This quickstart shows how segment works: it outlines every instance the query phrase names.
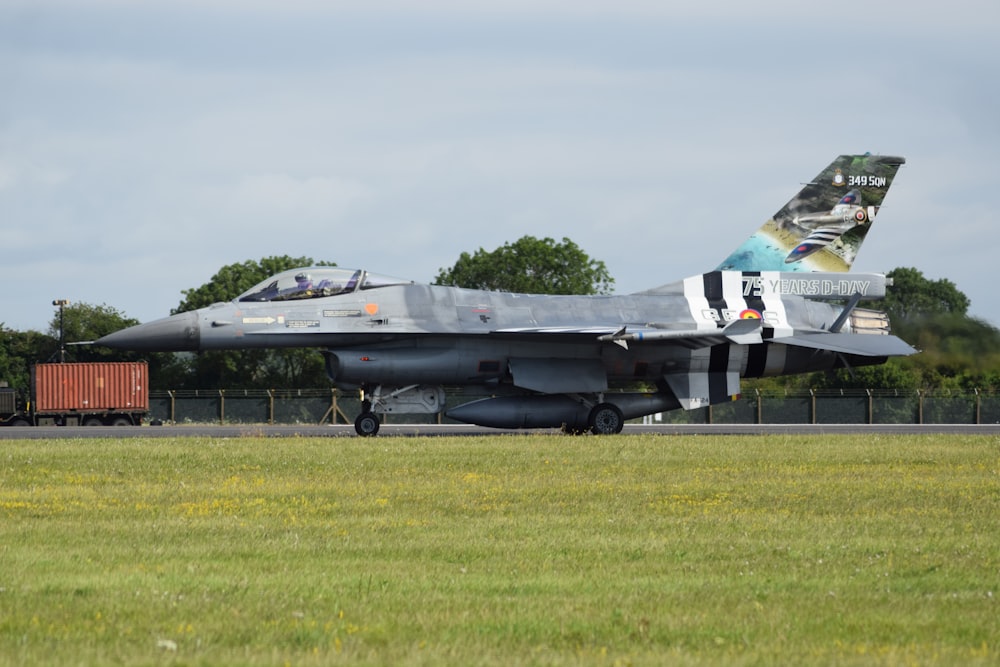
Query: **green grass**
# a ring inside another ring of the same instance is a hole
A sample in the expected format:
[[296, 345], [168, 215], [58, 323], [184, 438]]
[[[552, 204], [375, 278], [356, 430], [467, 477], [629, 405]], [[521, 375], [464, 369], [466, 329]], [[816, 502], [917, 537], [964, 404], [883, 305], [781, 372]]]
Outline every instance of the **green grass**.
[[458, 438], [6, 441], [0, 447], [0, 664], [107, 664], [250, 665], [389, 664], [420, 665], [991, 664], [1000, 664], [1000, 444], [996, 437], [798, 437], [564, 437], [543, 435]]

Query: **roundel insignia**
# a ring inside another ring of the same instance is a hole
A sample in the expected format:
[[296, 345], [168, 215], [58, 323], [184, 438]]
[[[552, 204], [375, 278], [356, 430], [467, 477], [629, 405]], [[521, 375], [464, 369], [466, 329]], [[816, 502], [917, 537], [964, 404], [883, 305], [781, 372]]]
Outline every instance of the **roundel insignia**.
[[867, 219], [867, 212], [863, 209], [858, 209], [855, 213], [855, 218], [858, 223], [864, 223]]
[[745, 309], [739, 314], [740, 319], [762, 319], [762, 315], [758, 310], [752, 309]]

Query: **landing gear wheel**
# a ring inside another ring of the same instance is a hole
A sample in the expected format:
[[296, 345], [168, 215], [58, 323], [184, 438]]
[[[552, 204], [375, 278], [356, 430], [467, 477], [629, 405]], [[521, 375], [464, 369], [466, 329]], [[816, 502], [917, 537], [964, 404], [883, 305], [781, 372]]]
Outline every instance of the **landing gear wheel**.
[[378, 417], [373, 412], [365, 411], [360, 414], [355, 421], [355, 429], [358, 435], [364, 437], [370, 437], [374, 436], [378, 433], [380, 425]]
[[617, 434], [622, 431], [624, 424], [624, 419], [622, 411], [615, 405], [608, 403], [600, 403], [591, 410], [588, 421], [593, 434], [598, 435], [608, 435]]

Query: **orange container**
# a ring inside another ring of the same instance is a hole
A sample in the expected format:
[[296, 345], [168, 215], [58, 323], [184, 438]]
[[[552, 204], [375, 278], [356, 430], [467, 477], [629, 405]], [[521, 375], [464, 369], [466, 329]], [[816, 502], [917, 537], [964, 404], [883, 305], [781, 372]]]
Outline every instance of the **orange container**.
[[148, 386], [148, 365], [144, 362], [97, 362], [93, 363], [59, 363], [35, 365], [32, 369], [32, 392], [35, 413], [75, 411], [80, 412], [117, 410], [122, 411], [145, 411], [149, 409]]

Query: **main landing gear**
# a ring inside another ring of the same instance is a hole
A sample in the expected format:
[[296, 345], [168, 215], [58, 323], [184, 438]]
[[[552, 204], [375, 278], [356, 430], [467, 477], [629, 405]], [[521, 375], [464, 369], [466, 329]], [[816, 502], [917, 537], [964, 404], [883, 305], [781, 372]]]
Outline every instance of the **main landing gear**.
[[358, 435], [364, 437], [371, 437], [377, 435], [380, 427], [380, 422], [377, 416], [371, 410], [371, 401], [365, 400], [362, 403], [362, 411], [355, 421], [355, 430]]
[[591, 411], [588, 418], [588, 422], [591, 432], [596, 435], [613, 435], [622, 432], [625, 421], [622, 411], [616, 406], [610, 403], [598, 403]]
[[563, 432], [570, 435], [582, 435], [589, 432], [595, 435], [615, 435], [622, 432], [625, 421], [622, 411], [612, 403], [598, 403], [590, 411], [585, 424], [578, 424], [574, 426], [563, 423]]

